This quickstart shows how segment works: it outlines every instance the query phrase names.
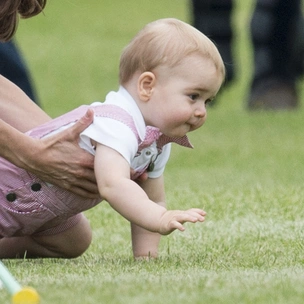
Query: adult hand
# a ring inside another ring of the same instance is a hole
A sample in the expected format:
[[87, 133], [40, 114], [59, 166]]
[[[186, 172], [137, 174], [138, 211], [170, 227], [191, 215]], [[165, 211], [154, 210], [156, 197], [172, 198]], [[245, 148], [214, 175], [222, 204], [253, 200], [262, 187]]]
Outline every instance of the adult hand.
[[34, 150], [31, 151], [31, 155], [24, 156], [23, 168], [33, 173], [43, 180], [52, 184], [59, 186], [83, 197], [96, 198], [99, 196], [94, 171], [94, 157], [90, 154], [79, 147], [79, 134], [92, 123], [94, 114], [92, 110], [88, 110], [86, 114], [73, 126], [64, 131], [41, 140], [33, 139], [34, 143]]

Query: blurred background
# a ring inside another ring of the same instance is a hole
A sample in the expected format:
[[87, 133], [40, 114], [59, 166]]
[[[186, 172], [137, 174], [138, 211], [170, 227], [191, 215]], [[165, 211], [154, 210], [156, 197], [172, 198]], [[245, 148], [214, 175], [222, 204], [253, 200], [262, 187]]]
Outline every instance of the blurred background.
[[[33, 77], [39, 98], [44, 109], [52, 116], [56, 116], [83, 103], [90, 103], [95, 100], [103, 100], [105, 95], [108, 91], [117, 89], [118, 77], [118, 61], [122, 49], [128, 42], [146, 23], [160, 18], [173, 17], [192, 23], [191, 1], [187, 0], [119, 1], [105, 0], [101, 1], [93, 0], [88, 1], [74, 0], [67, 0], [59, 1], [49, 0], [44, 13], [34, 18], [20, 21], [17, 37], [17, 43], [25, 57]], [[236, 0], [233, 12], [233, 25], [235, 29], [233, 48], [236, 60], [237, 78], [233, 86], [219, 99], [229, 99], [229, 107], [233, 106], [243, 108], [242, 98], [245, 93], [245, 88], [252, 65], [252, 54], [250, 42], [248, 37], [249, 29], [249, 18], [253, 5], [252, 0], [242, 1]], [[220, 100], [221, 107], [227, 107], [225, 100]], [[237, 96], [231, 98], [237, 88]]]
[[[108, 91], [118, 89], [118, 67], [120, 54], [123, 48], [129, 41], [146, 23], [160, 18], [174, 17], [193, 24], [191, 0], [160, 0], [146, 1], [130, 0], [126, 1], [94, 0], [87, 1], [75, 0], [65, 0], [59, 1], [49, 0], [44, 13], [28, 20], [20, 20], [16, 40], [25, 58], [31, 72], [41, 105], [48, 114], [55, 117], [82, 104], [89, 104], [95, 100], [103, 101]], [[304, 158], [304, 149], [302, 137], [303, 106], [294, 111], [247, 111], [246, 106], [253, 68], [253, 52], [250, 37], [250, 22], [255, 0], [235, 0], [232, 15], [233, 40], [232, 45], [235, 69], [235, 80], [221, 91], [213, 107], [209, 108], [207, 121], [203, 128], [189, 135], [195, 147], [195, 158], [192, 151], [173, 146], [177, 152], [172, 154], [169, 165], [173, 186], [180, 179], [185, 179], [180, 169], [194, 170], [193, 176], [198, 176], [197, 183], [200, 187], [206, 187], [209, 191], [220, 185], [237, 187], [241, 185], [251, 186], [257, 184], [267, 185], [279, 182], [294, 184], [294, 180], [301, 181]], [[299, 100], [303, 105], [303, 81], [298, 81]]]
[[[185, 234], [175, 233], [162, 240], [161, 255], [164, 259], [151, 264], [137, 266], [130, 262], [130, 247], [129, 224], [106, 204], [101, 204], [86, 213], [91, 222], [94, 234], [94, 241], [87, 254], [81, 259], [61, 262], [49, 260], [34, 264], [30, 271], [40, 271], [41, 275], [33, 276], [50, 303], [62, 303], [62, 292], [67, 298], [66, 303], [89, 303], [87, 296], [92, 293], [92, 303], [97, 303], [102, 298], [105, 303], [163, 303], [164, 299], [169, 303], [201, 303], [202, 298], [208, 303], [303, 303], [303, 281], [304, 181], [303, 109], [304, 99], [302, 78], [297, 83], [300, 107], [291, 111], [249, 111], [246, 107], [253, 69], [253, 51], [250, 36], [250, 23], [255, 0], [235, 0], [232, 16], [233, 39], [232, 50], [235, 61], [235, 80], [221, 91], [214, 105], [208, 109], [208, 119], [203, 127], [189, 135], [195, 150], [174, 146], [165, 174], [167, 200], [169, 209], [178, 208], [202, 207], [209, 214], [202, 228], [196, 225], [188, 226]], [[131, 38], [148, 22], [165, 17], [175, 17], [192, 24], [191, 1], [185, 0], [49, 0], [43, 14], [28, 20], [21, 20], [16, 39], [29, 67], [41, 106], [53, 118], [83, 104], [89, 104], [96, 100], [103, 101], [107, 92], [118, 89], [118, 67], [121, 51]], [[91, 269], [92, 278], [86, 279], [85, 273]], [[28, 281], [28, 268], [22, 274]], [[54, 278], [61, 279], [54, 289]], [[133, 302], [136, 293], [139, 301]]]

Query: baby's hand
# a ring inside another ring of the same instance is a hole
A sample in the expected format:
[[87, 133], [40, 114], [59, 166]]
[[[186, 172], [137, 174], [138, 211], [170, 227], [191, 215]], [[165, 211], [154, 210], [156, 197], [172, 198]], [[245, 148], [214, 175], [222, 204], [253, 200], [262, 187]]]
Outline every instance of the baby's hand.
[[176, 229], [183, 231], [185, 230], [185, 227], [182, 225], [186, 222], [190, 222], [195, 223], [199, 221], [199, 222], [203, 222], [205, 219], [206, 212], [200, 209], [194, 208], [191, 209], [183, 211], [179, 210], [168, 210], [164, 213], [162, 217], [161, 217], [159, 230], [158, 232], [163, 235], [165, 235], [169, 234]]

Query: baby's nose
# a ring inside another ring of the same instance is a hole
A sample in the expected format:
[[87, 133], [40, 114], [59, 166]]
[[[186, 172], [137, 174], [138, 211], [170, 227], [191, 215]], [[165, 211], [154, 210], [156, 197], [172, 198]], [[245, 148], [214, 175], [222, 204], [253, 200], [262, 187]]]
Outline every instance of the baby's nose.
[[207, 112], [205, 103], [199, 103], [194, 113], [196, 117], [198, 117], [202, 118], [206, 116]]

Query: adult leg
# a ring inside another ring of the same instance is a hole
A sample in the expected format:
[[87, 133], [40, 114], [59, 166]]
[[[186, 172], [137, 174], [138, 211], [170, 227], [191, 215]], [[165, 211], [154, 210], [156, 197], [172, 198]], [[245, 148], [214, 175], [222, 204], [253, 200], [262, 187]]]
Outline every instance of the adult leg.
[[296, 88], [296, 81], [298, 77], [303, 71], [298, 68], [302, 65], [303, 53], [303, 44], [298, 48], [299, 41], [303, 41], [304, 32], [300, 0], [292, 0], [288, 1], [282, 0], [257, 0], [251, 23], [251, 32], [254, 49], [254, 72], [248, 104], [249, 109], [291, 109], [296, 107], [298, 103]]
[[82, 216], [75, 226], [63, 232], [52, 235], [45, 235], [5, 238], [0, 239], [0, 259], [11, 258], [39, 258], [37, 257], [46, 258], [76, 258], [86, 251], [90, 244], [92, 239], [92, 234], [89, 222], [83, 214]]
[[193, 26], [199, 30], [215, 42], [216, 46], [217, 46], [225, 64], [226, 68], [226, 84], [232, 81], [234, 77], [234, 72], [233, 59], [231, 47], [232, 41], [232, 37], [231, 18], [233, 5], [232, 4], [232, 0], [192, 0], [192, 4]]

